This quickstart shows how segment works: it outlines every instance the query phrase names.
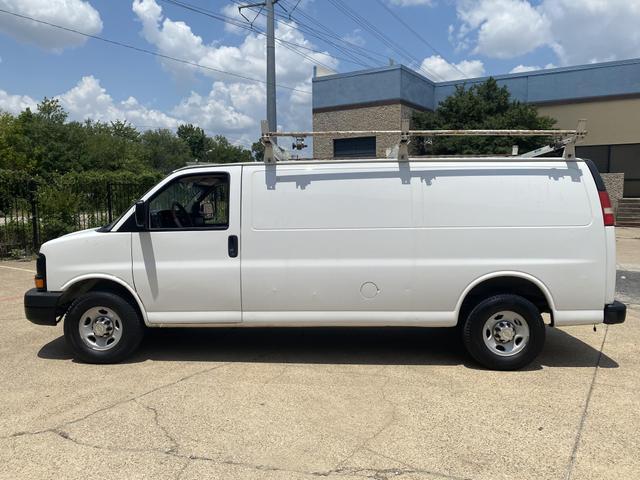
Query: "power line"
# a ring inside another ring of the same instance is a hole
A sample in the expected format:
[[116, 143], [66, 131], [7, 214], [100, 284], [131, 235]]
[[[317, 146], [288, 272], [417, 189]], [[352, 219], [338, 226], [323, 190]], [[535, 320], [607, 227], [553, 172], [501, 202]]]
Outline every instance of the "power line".
[[[241, 74], [227, 71], [211, 67], [187, 60], [163, 54], [146, 49], [103, 37], [83, 32], [70, 28], [51, 23], [46, 21], [2, 9], [0, 9], [0, 13], [8, 14], [20, 18], [76, 34], [89, 38], [95, 39], [106, 43], [139, 52], [165, 59], [218, 73], [231, 76], [258, 83], [266, 84], [266, 81]], [[276, 84], [277, 87], [288, 90], [311, 95], [312, 92], [280, 84]]]
[[[364, 65], [356, 55], [369, 59], [377, 63], [378, 61], [366, 53], [362, 52], [370, 52], [381, 57], [386, 59], [386, 57], [378, 52], [366, 49], [353, 43], [347, 41], [343, 39], [326, 27], [312, 17], [310, 17], [299, 10], [300, 14], [309, 17], [311, 21], [330, 33], [323, 32], [315, 28], [305, 24], [298, 19], [291, 17], [299, 24], [291, 23], [286, 23], [290, 20], [286, 16], [276, 13], [277, 17], [283, 18], [287, 21], [277, 20], [279, 24], [284, 24], [289, 27], [300, 31], [305, 34], [313, 37], [329, 45], [355, 60], [355, 63], [365, 66], [365, 68], [371, 68], [371, 64]], [[326, 37], [333, 37], [339, 42], [347, 46], [344, 47]], [[239, 5], [239, 0], [230, 0]]]
[[328, 0], [337, 9], [352, 19], [356, 24], [370, 32], [379, 40], [388, 47], [394, 51], [417, 65], [417, 68], [437, 79], [442, 80], [440, 76], [420, 65], [420, 61], [413, 57], [411, 53], [391, 39], [381, 31], [378, 28], [347, 5], [341, 0]]
[[[251, 23], [246, 23], [202, 7], [178, 0], [160, 0], [161, 2], [174, 5], [185, 9], [208, 17], [228, 24], [240, 28], [265, 36], [265, 32], [257, 28]], [[275, 40], [285, 47], [287, 46], [298, 48], [330, 57], [329, 53], [318, 50], [302, 44], [283, 39], [275, 36]], [[357, 64], [362, 66], [362, 63], [357, 62], [341, 57], [335, 55], [331, 55], [335, 58], [341, 60], [351, 63]], [[316, 63], [322, 64], [319, 60], [306, 56], [305, 58], [312, 60]], [[327, 65], [323, 65], [328, 68], [332, 68]]]
[[[342, 0], [329, 0], [330, 3], [340, 11], [349, 17], [358, 25], [371, 33], [380, 41], [385, 45], [411, 62], [419, 65], [420, 62], [413, 57], [406, 49], [391, 39], [370, 22], [348, 6]], [[420, 66], [419, 68], [426, 72], [427, 70]]]
[[381, 0], [376, 0], [381, 6], [399, 22], [412, 33], [435, 53], [446, 61], [456, 70], [466, 78], [467, 74], [457, 67], [453, 62], [449, 62], [442, 53], [441, 53], [429, 42], [418, 32], [414, 29], [397, 14], [388, 6]]
[[[246, 23], [225, 15], [219, 14], [207, 9], [191, 4], [177, 0], [159, 0], [162, 2], [174, 5], [185, 9], [234, 26], [240, 28], [250, 31], [266, 37], [266, 33], [254, 26], [252, 22]], [[330, 56], [327, 52], [324, 52], [293, 42], [276, 37], [274, 38], [280, 45], [310, 61], [324, 66], [329, 69], [333, 68], [318, 59], [312, 57], [297, 50], [298, 47], [321, 55]], [[344, 58], [336, 57], [351, 63], [356, 63]]]
[[290, 19], [291, 17], [291, 16], [298, 7], [301, 1], [302, 0], [297, 0], [297, 1], [294, 7], [288, 13]]
[[[321, 40], [333, 46], [340, 48], [348, 48], [350, 53], [352, 52], [374, 62], [378, 66], [381, 58], [386, 63], [387, 57], [383, 54], [374, 50], [368, 49], [363, 46], [347, 40], [312, 16], [299, 9], [299, 16], [304, 17], [307, 21], [311, 22], [313, 26], [305, 23], [298, 18], [293, 18], [300, 26], [303, 32], [317, 37]], [[339, 46], [331, 40], [327, 40], [327, 37], [333, 39], [346, 47]], [[379, 57], [375, 59], [372, 55]], [[316, 28], [316, 26], [321, 28]]]

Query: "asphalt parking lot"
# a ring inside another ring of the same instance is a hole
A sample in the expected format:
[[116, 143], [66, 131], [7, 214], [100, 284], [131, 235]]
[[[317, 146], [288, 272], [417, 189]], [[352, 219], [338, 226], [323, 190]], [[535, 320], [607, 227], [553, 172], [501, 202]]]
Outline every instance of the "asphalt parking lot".
[[196, 479], [209, 478], [232, 479], [638, 479], [640, 465], [640, 229], [618, 229], [619, 298], [630, 304], [625, 325], [548, 329], [545, 352], [527, 371], [495, 372], [479, 369], [466, 355], [454, 331], [446, 329], [261, 329], [157, 330], [149, 333], [139, 353], [127, 363], [107, 366], [83, 365], [72, 360], [63, 340], [61, 327], [37, 327], [24, 318], [21, 295], [32, 285], [32, 262], [0, 262], [0, 479]]

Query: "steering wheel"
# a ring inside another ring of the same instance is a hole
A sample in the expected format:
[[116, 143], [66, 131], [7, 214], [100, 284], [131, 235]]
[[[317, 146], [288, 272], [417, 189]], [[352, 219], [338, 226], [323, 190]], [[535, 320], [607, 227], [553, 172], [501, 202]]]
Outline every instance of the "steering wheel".
[[[191, 227], [193, 226], [191, 219], [187, 211], [183, 205], [176, 201], [172, 203], [171, 213], [172, 213], [173, 220], [178, 227], [178, 228]], [[179, 215], [183, 218], [183, 221], [180, 220]], [[185, 224], [182, 224], [184, 220]]]

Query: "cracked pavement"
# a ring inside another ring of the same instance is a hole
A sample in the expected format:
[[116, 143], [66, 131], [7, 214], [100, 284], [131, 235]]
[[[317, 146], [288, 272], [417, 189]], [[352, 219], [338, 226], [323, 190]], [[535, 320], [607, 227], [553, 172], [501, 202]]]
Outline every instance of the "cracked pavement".
[[138, 354], [124, 364], [103, 366], [78, 364], [71, 359], [59, 327], [38, 327], [24, 319], [21, 294], [32, 285], [32, 262], [0, 262], [0, 401], [0, 479], [297, 479], [585, 479], [636, 478], [640, 467], [640, 358], [640, 229], [618, 229], [619, 290], [621, 298], [631, 305], [624, 325], [549, 329], [545, 351], [530, 368], [517, 372], [493, 372], [480, 369], [467, 357], [453, 329], [240, 329], [156, 330], [149, 332]]

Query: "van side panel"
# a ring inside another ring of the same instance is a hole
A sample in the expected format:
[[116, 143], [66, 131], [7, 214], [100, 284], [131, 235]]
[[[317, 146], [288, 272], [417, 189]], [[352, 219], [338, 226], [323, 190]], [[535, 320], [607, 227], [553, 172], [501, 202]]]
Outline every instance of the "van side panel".
[[462, 283], [493, 272], [518, 271], [539, 279], [550, 292], [556, 310], [555, 323], [559, 325], [602, 322], [605, 297], [606, 246], [598, 196], [592, 176], [583, 162], [525, 163], [521, 161], [503, 165], [469, 164], [457, 167], [433, 164], [416, 164], [415, 173], [434, 177], [423, 184], [421, 205], [424, 211], [417, 233], [420, 247], [418, 257], [427, 263], [421, 287], [430, 294], [429, 308], [440, 309], [447, 308]]
[[457, 308], [464, 291], [479, 278], [502, 272], [520, 272], [538, 279], [551, 294], [556, 324], [581, 324], [602, 321], [606, 278], [605, 238], [594, 180], [581, 162], [430, 162], [358, 164], [243, 166], [242, 233], [242, 278], [243, 322], [270, 323], [369, 324], [446, 326], [457, 323]]
[[[415, 224], [417, 220], [414, 198], [419, 179], [406, 176], [395, 164], [337, 166], [333, 165], [296, 166], [286, 165], [245, 167], [243, 192], [242, 269], [243, 321], [268, 321], [272, 318], [294, 318], [307, 322], [337, 322], [352, 325], [372, 323], [386, 324], [405, 318], [405, 324], [420, 324], [426, 321], [451, 323], [453, 316], [443, 321], [442, 316], [428, 317], [420, 299], [423, 294], [415, 288], [418, 269]], [[301, 312], [271, 316], [264, 312]], [[311, 312], [325, 312], [317, 316]]]

